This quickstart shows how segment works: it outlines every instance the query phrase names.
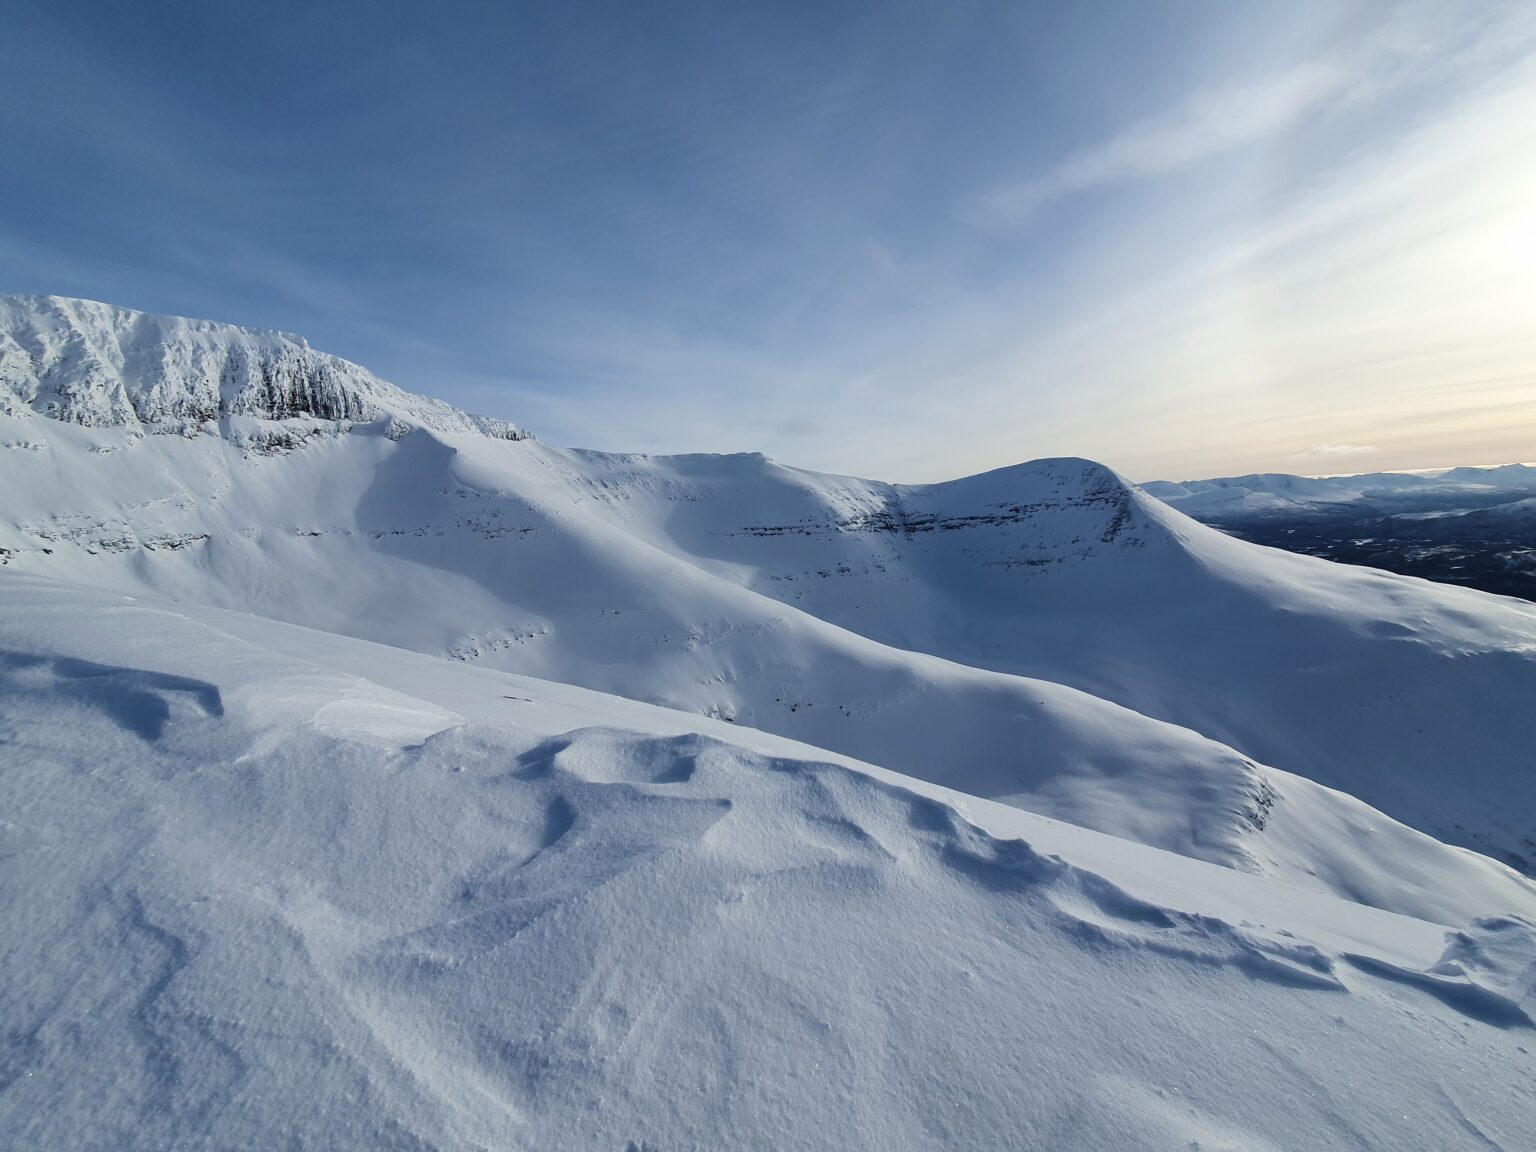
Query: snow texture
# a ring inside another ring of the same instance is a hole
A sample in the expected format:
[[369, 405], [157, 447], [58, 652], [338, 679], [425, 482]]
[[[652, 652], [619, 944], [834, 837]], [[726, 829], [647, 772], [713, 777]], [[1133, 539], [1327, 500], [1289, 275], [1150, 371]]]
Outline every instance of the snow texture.
[[[0, 948], [7, 1030], [0, 1053], [0, 1124], [15, 1147], [702, 1148], [1171, 1148], [1518, 1148], [1531, 1119], [1532, 921], [1505, 914], [1455, 932], [976, 801], [970, 820], [928, 786], [730, 726], [618, 699], [279, 626], [276, 649], [164, 606], [2, 573], [0, 708], [7, 931]], [[420, 697], [355, 676], [345, 666], [374, 666], [396, 683], [420, 682]]]

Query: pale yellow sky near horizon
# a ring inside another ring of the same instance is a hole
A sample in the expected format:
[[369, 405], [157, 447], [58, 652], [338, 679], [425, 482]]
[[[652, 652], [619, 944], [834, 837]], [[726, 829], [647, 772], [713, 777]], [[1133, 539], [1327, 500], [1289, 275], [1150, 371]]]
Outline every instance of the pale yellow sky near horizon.
[[[1177, 479], [1268, 471], [1306, 474], [1419, 469], [1536, 459], [1536, 58], [1470, 81], [1460, 98], [1320, 180], [1305, 196], [1254, 219], [1247, 240], [1157, 280], [1130, 285], [1078, 329], [994, 363], [970, 367], [953, 387], [969, 399], [963, 410], [936, 409], [936, 431], [950, 423], [965, 445], [963, 457], [894, 460], [875, 471], [892, 479], [927, 480], [1043, 455], [1081, 455], [1101, 460], [1134, 480]], [[1062, 386], [1028, 390], [1030, 413], [1011, 413], [1010, 391], [1043, 378]], [[972, 417], [979, 407], [998, 414], [978, 431]]]

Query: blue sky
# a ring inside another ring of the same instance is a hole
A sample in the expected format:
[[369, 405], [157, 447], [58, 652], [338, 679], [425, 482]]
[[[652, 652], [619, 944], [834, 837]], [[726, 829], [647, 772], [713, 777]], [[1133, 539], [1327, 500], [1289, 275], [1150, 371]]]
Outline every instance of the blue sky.
[[1536, 458], [1536, 10], [1525, 4], [1180, 3], [560, 4], [21, 4], [8, 7], [0, 73], [0, 290], [86, 296], [140, 308], [294, 331], [407, 387], [525, 423], [551, 442], [636, 451], [763, 450], [785, 463], [900, 480], [936, 479], [1043, 455], [1092, 455], [1141, 480], [1254, 470], [1349, 471]]

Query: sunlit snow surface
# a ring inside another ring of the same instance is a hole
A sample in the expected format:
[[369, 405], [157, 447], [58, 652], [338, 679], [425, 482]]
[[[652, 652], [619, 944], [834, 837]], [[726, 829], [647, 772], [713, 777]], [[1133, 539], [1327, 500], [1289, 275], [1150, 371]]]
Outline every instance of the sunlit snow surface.
[[21, 1148], [1424, 1148], [1529, 1146], [1536, 973], [1536, 888], [1515, 870], [1536, 860], [1536, 613], [1530, 605], [1277, 553], [1205, 530], [1086, 460], [1042, 461], [945, 485], [900, 487], [782, 468], [758, 456], [637, 457], [559, 450], [399, 390], [290, 338], [67, 301], [8, 299], [0, 355], [0, 785], [0, 1145]]
[[[682, 734], [680, 714], [462, 667], [434, 690], [433, 661], [344, 640], [285, 629], [276, 650], [165, 607], [0, 574], [5, 932], [0, 994], [6, 1009], [0, 1124], [14, 1148], [320, 1147], [417, 1148], [834, 1147], [1287, 1148], [1520, 1146], [1532, 1118], [1533, 923], [1505, 915], [1454, 932], [982, 803], [977, 826], [921, 790], [722, 723]], [[391, 688], [342, 669], [373, 664]]]

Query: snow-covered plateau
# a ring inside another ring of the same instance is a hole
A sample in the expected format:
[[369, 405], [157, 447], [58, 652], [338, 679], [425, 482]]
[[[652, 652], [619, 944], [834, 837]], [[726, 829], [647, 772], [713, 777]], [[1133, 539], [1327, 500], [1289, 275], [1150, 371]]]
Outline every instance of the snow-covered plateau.
[[571, 451], [404, 391], [292, 337], [57, 298], [0, 297], [0, 1131], [16, 1149], [232, 1148], [575, 1149], [774, 1148], [1528, 1148], [1536, 1125], [1536, 605], [1262, 548], [1206, 528], [1091, 461], [1049, 459], [938, 485], [902, 486], [788, 469], [757, 455], [655, 457]]

